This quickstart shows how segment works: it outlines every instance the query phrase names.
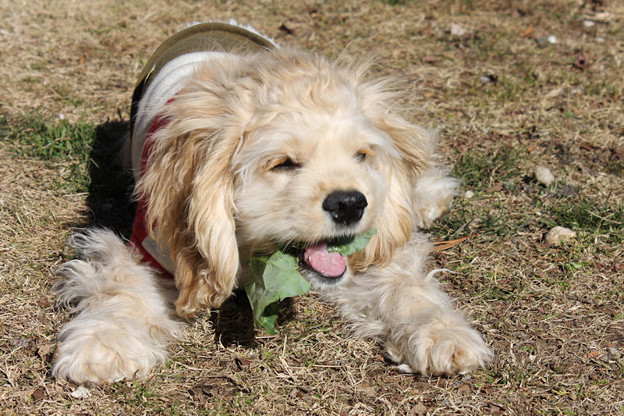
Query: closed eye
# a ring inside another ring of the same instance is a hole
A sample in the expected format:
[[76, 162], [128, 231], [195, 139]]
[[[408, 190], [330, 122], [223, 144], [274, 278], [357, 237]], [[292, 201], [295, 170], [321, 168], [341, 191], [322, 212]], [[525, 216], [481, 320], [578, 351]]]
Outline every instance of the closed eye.
[[266, 166], [266, 170], [269, 170], [275, 172], [290, 172], [296, 170], [302, 166], [289, 157], [284, 156], [272, 160], [268, 162]]
[[355, 157], [358, 162], [362, 162], [366, 161], [369, 157], [373, 156], [373, 152], [371, 150], [367, 149], [362, 149], [355, 154]]

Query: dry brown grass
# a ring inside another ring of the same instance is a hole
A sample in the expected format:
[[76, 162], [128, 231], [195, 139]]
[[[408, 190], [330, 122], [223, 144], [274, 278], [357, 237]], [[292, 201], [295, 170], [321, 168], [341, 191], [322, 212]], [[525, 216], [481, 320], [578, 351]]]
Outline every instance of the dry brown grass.
[[[433, 232], [435, 238], [453, 239], [476, 232], [472, 237], [436, 255], [432, 262], [458, 272], [443, 276], [447, 288], [471, 315], [497, 354], [490, 368], [465, 377], [429, 379], [398, 374], [371, 341], [352, 339], [333, 309], [311, 295], [294, 300], [280, 335], [251, 337], [249, 327], [236, 334], [227, 330], [228, 322], [241, 320], [234, 304], [217, 314], [203, 316], [189, 327], [184, 339], [171, 347], [171, 358], [147, 379], [92, 388], [90, 398], [72, 398], [73, 384], [53, 381], [48, 374], [59, 328], [68, 318], [66, 311], [54, 309], [53, 270], [71, 254], [65, 244], [70, 227], [88, 223], [87, 194], [68, 190], [68, 164], [17, 155], [15, 141], [2, 133], [0, 152], [0, 405], [5, 414], [437, 414], [624, 414], [624, 262], [622, 201], [624, 196], [624, 116], [623, 112], [624, 6], [617, 0], [490, 1], [486, 0], [420, 1], [301, 2], [255, 1], [167, 2], [57, 1], [0, 2], [0, 91], [0, 114], [7, 116], [6, 131], [16, 133], [21, 115], [32, 115], [52, 121], [59, 116], [101, 124], [110, 119], [128, 118], [130, 92], [142, 64], [165, 37], [195, 20], [237, 18], [282, 42], [337, 56], [348, 43], [351, 55], [373, 52], [378, 58], [377, 72], [406, 78], [413, 93], [405, 104], [412, 118], [429, 127], [440, 127], [444, 152], [475, 197], [458, 199], [455, 210]], [[552, 224], [568, 221], [579, 234], [575, 240], [561, 246], [547, 246], [542, 237]], [[530, 175], [536, 165], [549, 166], [558, 181], [548, 189], [536, 183]], [[460, 36], [450, 32], [454, 23], [467, 31]], [[543, 40], [550, 35], [558, 37], [555, 45]]]

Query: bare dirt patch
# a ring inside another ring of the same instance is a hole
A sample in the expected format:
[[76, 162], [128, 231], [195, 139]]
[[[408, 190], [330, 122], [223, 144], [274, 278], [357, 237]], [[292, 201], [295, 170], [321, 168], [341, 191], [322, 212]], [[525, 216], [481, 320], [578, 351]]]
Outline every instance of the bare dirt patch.
[[[24, 0], [0, 3], [0, 91], [0, 346], [0, 406], [5, 414], [475, 414], [624, 414], [624, 115], [623, 111], [624, 7], [617, 0], [445, 1], [278, 2], [274, 1], [144, 2]], [[29, 137], [23, 118], [32, 116], [53, 124], [60, 118], [105, 127], [128, 119], [131, 89], [144, 62], [161, 41], [190, 22], [234, 18], [282, 42], [337, 56], [348, 45], [350, 55], [372, 53], [378, 58], [377, 73], [401, 77], [412, 93], [404, 104], [409, 118], [440, 131], [442, 150], [465, 185], [453, 211], [431, 233], [435, 240], [471, 237], [435, 255], [431, 266], [451, 269], [442, 280], [493, 347], [497, 357], [489, 368], [467, 376], [431, 379], [400, 374], [383, 359], [376, 343], [352, 338], [334, 310], [310, 294], [292, 301], [278, 336], [228, 332], [228, 322], [244, 320], [235, 304], [206, 315], [190, 325], [183, 340], [171, 346], [171, 358], [146, 379], [92, 388], [80, 399], [75, 385], [51, 379], [48, 373], [56, 346], [56, 333], [69, 316], [54, 307], [54, 268], [72, 255], [65, 243], [70, 229], [107, 216], [117, 199], [94, 199], [72, 174], [73, 159], [44, 160], [20, 149], [19, 131]], [[543, 235], [556, 224], [576, 230], [577, 238], [557, 246], [547, 245]], [[556, 180], [547, 188], [532, 177], [537, 166], [547, 166]]]

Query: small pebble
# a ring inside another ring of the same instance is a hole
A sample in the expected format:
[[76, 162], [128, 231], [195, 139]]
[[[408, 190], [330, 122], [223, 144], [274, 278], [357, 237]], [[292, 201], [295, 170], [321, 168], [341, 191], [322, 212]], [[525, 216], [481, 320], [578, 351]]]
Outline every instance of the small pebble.
[[549, 35], [551, 36], [541, 37], [540, 37], [536, 39], [537, 43], [543, 46], [544, 46], [547, 44], [556, 44], [557, 42], [557, 37], [553, 35]]
[[464, 194], [464, 198], [469, 199], [473, 198], [474, 196], [474, 192], [473, 192], [469, 190], [467, 190]]
[[564, 227], [556, 226], [548, 232], [545, 238], [547, 243], [553, 245], [557, 245], [562, 242], [566, 242], [576, 237], [576, 232]]
[[460, 25], [455, 23], [451, 23], [450, 29], [451, 35], [455, 36], [460, 37], [464, 36], [468, 31]]
[[493, 84], [497, 83], [498, 79], [499, 78], [495, 75], [487, 74], [489, 75], [482, 75], [480, 78], [481, 83], [484, 84], [488, 84], [492, 83]]
[[535, 168], [534, 173], [536, 180], [540, 183], [546, 186], [550, 186], [554, 181], [555, 179], [553, 175], [550, 170], [546, 167], [542, 166], [539, 166]]
[[70, 392], [70, 396], [77, 399], [82, 399], [90, 397], [91, 395], [90, 391], [85, 387], [81, 385], [82, 386], [77, 387], [71, 394]]

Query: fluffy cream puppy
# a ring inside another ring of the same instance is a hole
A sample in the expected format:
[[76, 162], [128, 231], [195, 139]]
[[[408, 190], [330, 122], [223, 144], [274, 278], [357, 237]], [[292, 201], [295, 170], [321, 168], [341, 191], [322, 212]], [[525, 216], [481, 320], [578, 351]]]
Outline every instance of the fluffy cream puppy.
[[[385, 81], [366, 79], [366, 64], [326, 58], [286, 48], [277, 48], [270, 41], [257, 50], [224, 49], [194, 62], [191, 70], [166, 85], [168, 94], [155, 94], [153, 86], [135, 95], [132, 144], [139, 208], [133, 237], [128, 245], [108, 230], [91, 230], [72, 237], [80, 258], [66, 263], [59, 272], [67, 278], [60, 290], [60, 300], [77, 314], [60, 332], [61, 341], [53, 371], [56, 377], [96, 383], [143, 376], [166, 357], [166, 343], [182, 333], [179, 317], [190, 318], [198, 311], [218, 307], [248, 278], [247, 264], [252, 253], [268, 253], [277, 246], [288, 247], [298, 256], [302, 275], [329, 300], [335, 303], [358, 335], [377, 337], [402, 370], [427, 374], [463, 373], [484, 365], [491, 356], [489, 348], [440, 288], [432, 273], [423, 270], [431, 245], [419, 229], [426, 227], [447, 209], [457, 189], [457, 183], [438, 162], [433, 134], [404, 120], [397, 112], [398, 96]], [[347, 257], [325, 251], [327, 242], [346, 240], [375, 228], [376, 233], [364, 250]], [[249, 37], [260, 36], [236, 26], [231, 32]], [[165, 290], [171, 273], [176, 290]], [[147, 230], [139, 237], [138, 221]]]

